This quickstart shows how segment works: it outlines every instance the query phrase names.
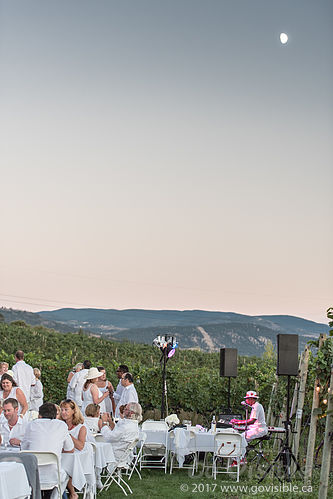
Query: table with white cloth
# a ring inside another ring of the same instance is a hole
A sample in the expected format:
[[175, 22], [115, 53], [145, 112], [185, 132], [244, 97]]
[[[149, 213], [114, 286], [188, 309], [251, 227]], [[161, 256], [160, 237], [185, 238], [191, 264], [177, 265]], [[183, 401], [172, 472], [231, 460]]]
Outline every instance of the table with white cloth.
[[61, 453], [61, 467], [72, 479], [72, 483], [75, 488], [81, 492], [86, 484], [88, 485], [88, 496], [94, 497], [96, 484], [94, 464], [94, 455], [92, 447], [90, 444], [86, 444], [85, 448], [81, 452], [75, 449], [74, 453]]
[[0, 497], [4, 499], [21, 499], [26, 497], [30, 497], [31, 490], [23, 464], [14, 462], [0, 462]]
[[102, 484], [101, 481], [101, 475], [102, 471], [108, 464], [112, 463], [116, 463], [116, 461], [111, 443], [105, 442], [99, 440], [95, 442], [95, 450], [96, 448], [95, 457], [95, 468], [97, 487], [100, 488]]
[[[190, 427], [189, 429], [195, 432], [196, 438], [196, 448], [197, 452], [214, 452], [214, 441], [216, 433], [199, 431], [196, 427]], [[165, 439], [165, 431], [158, 430], [158, 431], [149, 430], [145, 430], [147, 437], [145, 443], [145, 445], [152, 441], [156, 443], [164, 443]], [[170, 432], [168, 432], [168, 439], [167, 441], [168, 449], [176, 452], [177, 455], [176, 439], [170, 439]], [[224, 429], [220, 431], [223, 433], [238, 433], [235, 429]], [[186, 434], [188, 430], [184, 428], [182, 431]], [[246, 445], [245, 438], [242, 437], [244, 441], [243, 445], [247, 446]], [[193, 451], [189, 447], [188, 454], [189, 454]], [[181, 453], [184, 455], [186, 455], [186, 450]]]

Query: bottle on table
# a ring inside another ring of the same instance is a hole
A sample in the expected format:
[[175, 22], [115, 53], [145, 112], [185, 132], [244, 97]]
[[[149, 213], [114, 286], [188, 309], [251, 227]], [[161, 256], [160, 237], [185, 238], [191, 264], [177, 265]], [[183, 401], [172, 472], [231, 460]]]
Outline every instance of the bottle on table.
[[216, 432], [216, 418], [214, 414], [212, 419], [211, 426], [211, 432], [214, 433]]

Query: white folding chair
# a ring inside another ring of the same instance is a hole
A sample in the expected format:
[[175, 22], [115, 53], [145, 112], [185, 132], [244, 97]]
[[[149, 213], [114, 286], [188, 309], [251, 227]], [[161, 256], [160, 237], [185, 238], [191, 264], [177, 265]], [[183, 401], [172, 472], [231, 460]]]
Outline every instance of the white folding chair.
[[[240, 462], [242, 455], [242, 436], [237, 433], [226, 433], [220, 432], [215, 435], [214, 442], [214, 452], [213, 459], [212, 474], [215, 480], [217, 473], [231, 473], [237, 475], [237, 483], [239, 480]], [[236, 467], [236, 471], [229, 471], [235, 469], [230, 466], [230, 461], [234, 461], [237, 463]], [[221, 460], [226, 459], [226, 464], [224, 467]]]
[[[106, 480], [103, 485], [102, 491], [107, 491], [113, 482], [117, 484], [121, 489], [126, 496], [128, 491], [132, 494], [132, 490], [129, 485], [122, 477], [122, 471], [125, 470], [127, 474], [129, 471], [133, 472], [133, 467], [135, 459], [134, 450], [136, 447], [139, 439], [137, 438], [130, 443], [129, 443], [120, 461], [116, 463], [112, 463], [108, 464], [107, 469], [107, 473]], [[138, 471], [140, 478], [142, 477]]]
[[[38, 467], [41, 468], [48, 465], [55, 465], [57, 472], [57, 479], [48, 481], [50, 482], [44, 481], [40, 481], [40, 490], [48, 490], [52, 489], [57, 488], [58, 494], [59, 499], [63, 498], [62, 497], [62, 485], [60, 471], [60, 464], [58, 456], [55, 453], [51, 452], [38, 451], [22, 450], [21, 453], [27, 453], [35, 455], [37, 459], [38, 463]], [[66, 482], [63, 482], [63, 486], [67, 484], [68, 479]]]
[[176, 433], [177, 429], [170, 432], [170, 438], [171, 442], [170, 447], [173, 446], [172, 451], [170, 448], [170, 474], [172, 474], [173, 468], [188, 469], [192, 469], [192, 477], [197, 470], [198, 466], [198, 456], [196, 444], [196, 433], [192, 429], [191, 431], [180, 429], [177, 430], [183, 431], [189, 436], [187, 448], [188, 452], [185, 456], [186, 457], [193, 454], [193, 464], [186, 464], [184, 463], [182, 467], [173, 464], [175, 457], [177, 460], [177, 456]]
[[96, 442], [104, 442], [104, 443], [106, 442], [102, 434], [99, 433], [94, 436]]
[[145, 421], [142, 425], [142, 431], [147, 434], [146, 439], [142, 447], [141, 456], [139, 461], [140, 463], [140, 472], [142, 468], [163, 468], [167, 473], [168, 453], [168, 425], [163, 421]]
[[141, 481], [142, 477], [137, 467], [138, 464], [141, 458], [143, 446], [146, 440], [147, 436], [148, 435], [144, 432], [140, 432], [139, 438], [137, 441], [137, 443], [140, 443], [139, 450], [136, 443], [135, 447], [133, 449], [134, 456], [131, 464], [127, 474], [128, 480], [130, 480], [134, 471], [136, 471]]

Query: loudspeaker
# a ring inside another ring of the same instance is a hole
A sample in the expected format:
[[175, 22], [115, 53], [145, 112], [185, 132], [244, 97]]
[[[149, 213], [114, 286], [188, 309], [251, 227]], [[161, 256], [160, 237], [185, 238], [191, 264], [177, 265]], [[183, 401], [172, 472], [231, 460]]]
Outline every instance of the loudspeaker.
[[231, 348], [224, 348], [220, 350], [220, 377], [237, 377], [237, 349]]
[[277, 334], [277, 348], [278, 352], [277, 361], [277, 375], [279, 376], [283, 375], [298, 376], [298, 335], [294, 334]]

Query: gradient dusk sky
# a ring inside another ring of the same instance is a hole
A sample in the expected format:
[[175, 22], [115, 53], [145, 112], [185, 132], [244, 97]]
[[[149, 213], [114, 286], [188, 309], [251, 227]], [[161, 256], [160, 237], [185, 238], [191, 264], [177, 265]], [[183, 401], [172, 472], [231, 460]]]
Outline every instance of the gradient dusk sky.
[[[0, 305], [34, 311], [71, 306], [75, 307], [221, 310], [250, 314], [289, 314], [327, 323], [325, 312], [333, 303], [332, 283], [333, 89], [333, 1], [325, 0], [2, 0], [0, 14], [1, 255], [0, 268]], [[280, 32], [290, 35], [287, 45], [280, 44]]]

